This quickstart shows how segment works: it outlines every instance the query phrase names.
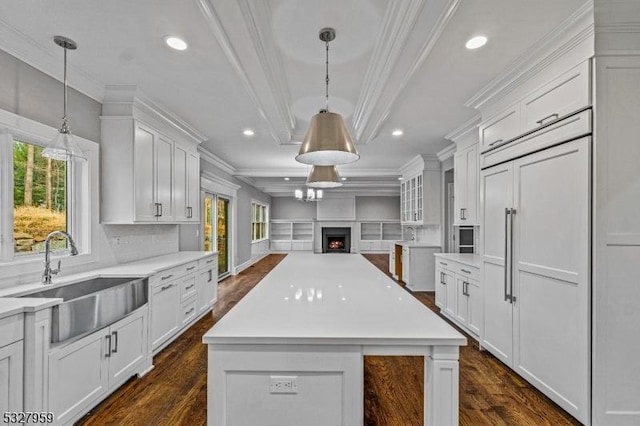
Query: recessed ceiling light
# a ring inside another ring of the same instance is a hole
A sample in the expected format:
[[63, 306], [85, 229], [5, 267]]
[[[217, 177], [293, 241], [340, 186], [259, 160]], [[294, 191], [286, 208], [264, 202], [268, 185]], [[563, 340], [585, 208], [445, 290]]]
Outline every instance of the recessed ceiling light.
[[394, 136], [399, 136], [403, 135], [403, 130], [399, 129], [397, 129], [392, 132], [393, 137]]
[[247, 129], [243, 131], [243, 134], [246, 136], [252, 136], [256, 133], [254, 131], [250, 129]]
[[471, 50], [479, 48], [485, 45], [487, 41], [487, 37], [483, 36], [477, 36], [468, 40], [466, 44], [465, 45], [466, 48]]
[[401, 180], [399, 181], [403, 180], [403, 177], [398, 177], [398, 180]]
[[173, 49], [183, 51], [181, 50], [186, 50], [188, 46], [186, 42], [183, 40], [177, 37], [173, 36], [167, 36], [164, 40], [167, 45]]
[[348, 179], [345, 177], [341, 177], [342, 182], [343, 181], [346, 181]]
[[291, 179], [289, 177], [285, 177], [284, 179], [285, 181], [289, 181]]

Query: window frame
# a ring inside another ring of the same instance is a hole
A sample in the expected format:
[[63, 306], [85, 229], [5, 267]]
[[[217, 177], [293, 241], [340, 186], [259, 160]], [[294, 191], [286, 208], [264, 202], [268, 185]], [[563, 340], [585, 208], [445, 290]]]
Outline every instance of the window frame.
[[[0, 287], [4, 287], [37, 280], [42, 271], [43, 253], [15, 256], [13, 244], [13, 191], [14, 187], [13, 148], [14, 140], [36, 145], [45, 146], [55, 135], [58, 130], [52, 127], [4, 110], [0, 109], [0, 278], [7, 280]], [[69, 213], [67, 227], [77, 244], [80, 255], [70, 257], [62, 256], [64, 267], [97, 263], [98, 231], [99, 214], [98, 210], [99, 190], [98, 170], [99, 158], [99, 148], [96, 142], [74, 135], [79, 146], [87, 155], [87, 162], [68, 164], [68, 176], [67, 209]]]
[[[251, 244], [256, 243], [270, 239], [269, 238], [269, 204], [263, 202], [258, 200], [251, 200], [251, 207], [250, 211], [251, 219]], [[261, 235], [254, 239], [256, 226], [258, 224], [262, 225], [260, 234]]]

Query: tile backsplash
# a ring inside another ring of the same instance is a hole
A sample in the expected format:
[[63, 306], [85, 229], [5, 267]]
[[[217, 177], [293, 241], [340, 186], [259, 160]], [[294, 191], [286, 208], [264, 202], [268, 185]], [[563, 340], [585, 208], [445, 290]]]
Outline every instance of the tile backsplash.
[[178, 225], [160, 224], [156, 225], [102, 225], [106, 244], [101, 248], [100, 257], [100, 263], [105, 266], [111, 264], [128, 262], [161, 255], [173, 253], [178, 251]]

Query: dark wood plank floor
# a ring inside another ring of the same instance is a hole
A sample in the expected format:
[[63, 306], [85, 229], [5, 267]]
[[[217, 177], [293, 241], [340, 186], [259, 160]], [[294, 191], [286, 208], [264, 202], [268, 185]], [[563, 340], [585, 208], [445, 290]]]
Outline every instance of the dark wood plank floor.
[[[155, 369], [142, 378], [129, 381], [81, 420], [78, 424], [89, 425], [206, 425], [206, 387], [207, 361], [206, 346], [201, 343], [201, 336], [286, 256], [274, 253], [237, 276], [227, 278], [219, 284], [219, 297], [212, 314], [205, 316], [154, 358]], [[580, 425], [539, 392], [485, 351], [479, 351], [476, 342], [469, 338], [469, 345], [460, 349], [460, 425]], [[423, 361], [421, 357], [366, 357], [364, 366], [365, 426], [406, 426], [422, 424]], [[364, 256], [386, 274], [389, 257], [385, 254], [369, 254]], [[422, 303], [436, 312], [433, 293], [414, 293]]]

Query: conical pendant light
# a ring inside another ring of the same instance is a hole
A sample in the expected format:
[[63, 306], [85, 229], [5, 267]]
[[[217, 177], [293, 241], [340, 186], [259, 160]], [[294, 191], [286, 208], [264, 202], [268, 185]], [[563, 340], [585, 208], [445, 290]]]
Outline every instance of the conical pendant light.
[[333, 188], [342, 186], [342, 181], [338, 173], [336, 166], [313, 166], [306, 182], [307, 186], [315, 188]]
[[67, 50], [76, 50], [77, 44], [72, 40], [62, 36], [54, 36], [54, 42], [64, 49], [64, 92], [63, 111], [62, 124], [56, 136], [42, 152], [42, 156], [57, 160], [68, 161], [86, 161], [86, 156], [77, 144], [70, 131], [68, 126], [67, 107]]
[[328, 65], [329, 42], [335, 39], [335, 30], [331, 28], [323, 28], [320, 32], [319, 37], [326, 45], [326, 91], [325, 95], [326, 107], [317, 114], [313, 116], [296, 160], [302, 163], [323, 166], [327, 166], [350, 163], [358, 160], [360, 156], [358, 154], [341, 115], [329, 111], [328, 104], [328, 88], [329, 82]]

